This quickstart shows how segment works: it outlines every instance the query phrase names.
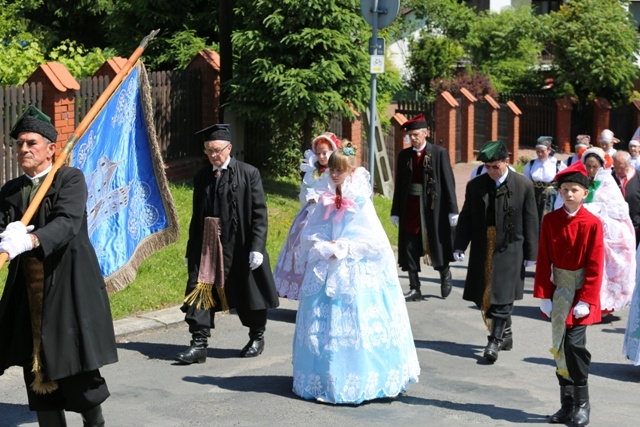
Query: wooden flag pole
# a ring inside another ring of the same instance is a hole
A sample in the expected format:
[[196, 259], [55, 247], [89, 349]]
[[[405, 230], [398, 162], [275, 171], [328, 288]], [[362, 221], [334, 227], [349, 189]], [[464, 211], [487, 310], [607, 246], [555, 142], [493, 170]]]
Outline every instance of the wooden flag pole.
[[[53, 164], [52, 169], [47, 175], [21, 219], [20, 221], [27, 226], [35, 214], [50, 187], [57, 172], [66, 162], [68, 157], [75, 145], [121, 83], [131, 71], [149, 42], [157, 35], [159, 29], [153, 31], [143, 39], [138, 47], [132, 54], [127, 61], [87, 113], [65, 144], [61, 152]], [[1, 270], [8, 259], [7, 252], [0, 252], [0, 268]]]

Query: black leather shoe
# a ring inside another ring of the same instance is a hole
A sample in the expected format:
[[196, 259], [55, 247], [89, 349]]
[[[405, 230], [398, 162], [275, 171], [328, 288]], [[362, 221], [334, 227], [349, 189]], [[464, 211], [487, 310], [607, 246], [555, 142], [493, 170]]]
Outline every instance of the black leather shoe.
[[410, 289], [410, 291], [404, 294], [405, 300], [405, 301], [409, 302], [410, 301], [421, 301], [422, 299], [422, 295], [420, 290], [414, 289]]
[[498, 354], [500, 350], [500, 340], [493, 337], [489, 337], [489, 341], [487, 345], [484, 350], [483, 356], [488, 362], [494, 363], [498, 358]]
[[207, 352], [206, 345], [196, 341], [191, 341], [191, 346], [183, 352], [177, 354], [175, 360], [184, 364], [190, 364], [197, 363], [201, 364], [206, 362]]
[[102, 412], [101, 405], [97, 405], [89, 410], [82, 413], [83, 427], [105, 427], [105, 421]]
[[264, 349], [264, 339], [263, 338], [259, 339], [251, 339], [247, 344], [241, 351], [239, 356], [242, 358], [256, 357], [262, 353]]
[[446, 271], [441, 273], [441, 294], [442, 298], [445, 298], [449, 296], [452, 290], [452, 276], [450, 270], [449, 271], [448, 267]]

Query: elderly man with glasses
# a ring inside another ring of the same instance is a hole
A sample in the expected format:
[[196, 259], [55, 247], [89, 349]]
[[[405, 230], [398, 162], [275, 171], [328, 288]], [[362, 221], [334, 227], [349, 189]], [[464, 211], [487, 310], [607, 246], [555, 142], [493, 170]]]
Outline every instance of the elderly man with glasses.
[[511, 328], [511, 317], [514, 301], [523, 298], [525, 267], [535, 264], [538, 241], [538, 217], [532, 182], [509, 169], [509, 154], [502, 141], [489, 141], [481, 150], [477, 159], [485, 164], [487, 172], [469, 181], [466, 187], [465, 200], [459, 217], [454, 244], [454, 258], [458, 261], [464, 261], [466, 247], [471, 243], [469, 263], [463, 296], [464, 300], [474, 302], [480, 310], [490, 333], [483, 357], [491, 363], [497, 361], [499, 350], [511, 350], [513, 343]]
[[182, 309], [192, 337], [190, 347], [176, 356], [176, 360], [183, 364], [202, 363], [206, 362], [208, 342], [214, 323], [215, 312], [235, 309], [243, 325], [249, 328], [249, 341], [239, 354], [240, 358], [255, 357], [263, 352], [268, 309], [277, 307], [279, 302], [266, 249], [267, 227], [267, 208], [259, 171], [254, 167], [231, 157], [231, 134], [226, 124], [216, 124], [198, 132], [204, 139], [204, 151], [211, 163], [199, 170], [194, 177], [193, 208], [186, 253], [188, 270], [188, 281]]

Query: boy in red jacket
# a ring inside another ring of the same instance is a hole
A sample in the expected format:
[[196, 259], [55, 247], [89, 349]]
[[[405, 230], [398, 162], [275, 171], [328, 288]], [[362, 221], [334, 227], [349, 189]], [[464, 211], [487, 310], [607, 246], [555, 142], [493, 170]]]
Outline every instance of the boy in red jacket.
[[563, 207], [548, 214], [543, 218], [538, 252], [534, 286], [534, 297], [541, 298], [540, 309], [552, 322], [552, 351], [557, 367], [556, 373], [561, 388], [561, 408], [550, 417], [549, 423], [565, 423], [572, 419], [575, 426], [586, 426], [589, 422], [590, 409], [587, 380], [591, 356], [586, 347], [586, 326], [601, 321], [600, 293], [604, 264], [603, 228], [599, 219], [582, 206], [582, 201], [588, 194], [589, 179], [583, 162], [576, 162], [555, 176], [564, 203]]

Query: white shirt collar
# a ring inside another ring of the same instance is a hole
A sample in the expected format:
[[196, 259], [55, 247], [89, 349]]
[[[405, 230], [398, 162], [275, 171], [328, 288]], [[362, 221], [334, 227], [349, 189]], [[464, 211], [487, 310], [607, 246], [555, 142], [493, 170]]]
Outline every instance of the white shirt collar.
[[583, 206], [578, 206], [578, 208], [575, 212], [571, 213], [566, 210], [566, 207], [565, 209], [563, 204], [563, 208], [566, 214], [570, 217], [575, 217], [582, 207]]
[[227, 169], [231, 159], [231, 156], [229, 156], [225, 162], [221, 167], [212, 166], [212, 169], [214, 172], [219, 169], [221, 170], [225, 170]]
[[424, 143], [421, 147], [417, 148], [413, 147], [413, 149], [414, 151], [418, 152], [422, 151], [426, 146], [427, 142], [426, 139]]
[[509, 168], [507, 168], [505, 174], [503, 175], [494, 182], [496, 182], [496, 186], [498, 186], [505, 182], [505, 181], [507, 177], [509, 172]]
[[52, 169], [52, 164], [50, 164], [45, 170], [41, 172], [34, 176], [33, 177], [25, 173], [25, 176], [29, 179], [35, 184], [39, 183], [41, 177], [42, 177], [48, 174]]

